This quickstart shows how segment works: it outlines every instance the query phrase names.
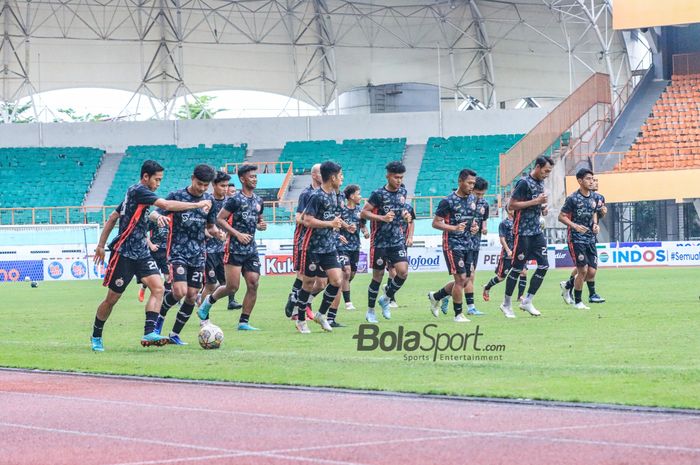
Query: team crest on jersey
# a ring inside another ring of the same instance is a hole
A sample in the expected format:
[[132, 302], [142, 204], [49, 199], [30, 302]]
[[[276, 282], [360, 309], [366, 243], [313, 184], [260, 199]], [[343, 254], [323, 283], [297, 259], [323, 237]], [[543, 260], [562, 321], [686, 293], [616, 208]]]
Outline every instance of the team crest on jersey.
[[525, 257], [524, 254], [520, 253], [522, 254], [520, 254], [517, 256], [518, 260], [524, 260]]
[[384, 263], [383, 259], [379, 258], [377, 261], [377, 265], [382, 266]]
[[476, 210], [476, 205], [473, 201], [470, 205], [470, 209], [475, 210]]
[[578, 259], [580, 261], [584, 261], [585, 257], [583, 254], [579, 254]]
[[183, 266], [178, 266], [177, 270], [175, 271], [179, 274], [184, 274], [185, 272], [185, 270]]
[[591, 200], [590, 202], [591, 208], [596, 208], [597, 203], [596, 202], [595, 200]]
[[214, 270], [210, 270], [209, 272], [209, 276], [212, 277], [216, 276], [215, 275], [215, 271]]
[[256, 203], [255, 207], [257, 212], [260, 212], [261, 210], [261, 205], [258, 203]]
[[406, 200], [404, 196], [400, 196], [400, 198], [399, 198], [401, 203], [405, 203], [405, 199]]
[[119, 278], [115, 281], [115, 285], [118, 287], [122, 287], [124, 284], [124, 280], [121, 278]]
[[309, 270], [313, 272], [314, 271], [318, 268], [317, 267], [315, 263], [311, 263], [309, 266]]

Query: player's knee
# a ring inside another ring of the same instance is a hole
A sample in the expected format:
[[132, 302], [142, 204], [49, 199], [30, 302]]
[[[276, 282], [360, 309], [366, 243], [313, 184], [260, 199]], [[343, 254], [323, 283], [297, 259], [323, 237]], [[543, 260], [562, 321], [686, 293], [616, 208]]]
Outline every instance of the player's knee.
[[259, 282], [258, 278], [253, 280], [246, 280], [247, 290], [253, 292], [257, 292], [259, 286]]
[[338, 276], [329, 277], [329, 284], [335, 287], [340, 288], [343, 280], [342, 275], [338, 275]]
[[155, 285], [151, 286], [149, 286], [149, 290], [152, 296], [158, 299], [163, 297], [164, 293], [164, 287], [162, 283], [156, 283]]

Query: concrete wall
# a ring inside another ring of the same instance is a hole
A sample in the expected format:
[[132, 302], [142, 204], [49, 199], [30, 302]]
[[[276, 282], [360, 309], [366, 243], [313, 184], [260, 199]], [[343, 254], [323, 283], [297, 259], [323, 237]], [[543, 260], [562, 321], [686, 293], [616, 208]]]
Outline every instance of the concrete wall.
[[429, 137], [442, 135], [446, 136], [510, 133], [526, 133], [548, 113], [543, 109], [525, 109], [521, 110], [492, 110], [442, 113], [442, 122], [438, 112], [427, 112], [357, 115], [203, 120], [193, 121], [149, 121], [141, 122], [0, 124], [0, 147], [16, 147], [39, 146], [53, 147], [72, 146], [88, 146], [101, 148], [109, 152], [122, 152], [130, 145], [174, 144], [185, 148], [202, 143], [209, 145], [216, 143], [248, 143], [250, 149], [282, 148], [287, 141], [335, 139], [407, 137], [407, 144], [424, 144]]

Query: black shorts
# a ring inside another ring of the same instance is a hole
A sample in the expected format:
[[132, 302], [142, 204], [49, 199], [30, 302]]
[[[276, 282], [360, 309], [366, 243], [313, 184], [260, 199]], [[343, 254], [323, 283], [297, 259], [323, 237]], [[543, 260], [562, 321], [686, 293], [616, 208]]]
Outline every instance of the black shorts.
[[443, 251], [446, 262], [448, 274], [452, 275], [457, 274], [466, 274], [466, 276], [471, 276], [471, 268], [468, 261], [468, 257], [469, 251], [444, 249]]
[[204, 277], [204, 271], [203, 267], [195, 267], [179, 262], [170, 262], [170, 275], [172, 283], [181, 282], [187, 282], [187, 287], [199, 289], [202, 287]]
[[152, 258], [137, 260], [132, 259], [121, 256], [117, 251], [110, 256], [110, 258], [103, 284], [116, 293], [122, 294], [135, 275], [139, 279], [152, 275], [159, 275], [158, 265]]
[[326, 253], [320, 254], [309, 252], [304, 252], [300, 264], [304, 268], [300, 268], [305, 277], [316, 277], [323, 278], [327, 277], [327, 270], [341, 267], [337, 253]]
[[597, 269], [598, 260], [596, 244], [592, 243], [587, 244], [575, 243], [569, 242], [569, 251], [574, 262], [577, 267], [589, 266], [595, 269]]
[[394, 265], [401, 262], [408, 262], [408, 255], [405, 246], [397, 246], [399, 247], [381, 248], [370, 248], [370, 267], [373, 269], [385, 269], [387, 265]]
[[499, 257], [497, 267], [495, 273], [499, 279], [504, 279], [509, 271], [512, 265], [512, 260], [506, 256], [505, 251], [502, 251]]
[[527, 261], [532, 260], [536, 260], [539, 269], [547, 269], [549, 266], [547, 255], [547, 243], [543, 233], [533, 236], [516, 236], [515, 241], [512, 264], [512, 268], [516, 270], [521, 271], [525, 269]]
[[223, 258], [223, 252], [216, 252], [214, 253], [207, 253], [206, 258], [205, 267], [206, 283], [209, 284], [224, 284], [226, 279], [225, 274]]
[[357, 267], [359, 260], [359, 250], [354, 251], [339, 251], [338, 256], [339, 261], [342, 267], [350, 266], [352, 272], [357, 272]]
[[241, 267], [243, 273], [250, 272], [260, 274], [260, 261], [259, 256], [257, 252], [246, 254], [229, 254], [226, 261], [226, 265], [229, 265], [237, 267]]
[[167, 253], [165, 249], [160, 249], [155, 252], [151, 252], [151, 255], [158, 267], [158, 268], [163, 275], [169, 274], [169, 268], [167, 260]]
[[480, 251], [478, 250], [471, 250], [469, 251], [468, 252], [466, 262], [472, 267], [472, 271], [475, 271], [477, 267], [479, 259], [479, 255]]

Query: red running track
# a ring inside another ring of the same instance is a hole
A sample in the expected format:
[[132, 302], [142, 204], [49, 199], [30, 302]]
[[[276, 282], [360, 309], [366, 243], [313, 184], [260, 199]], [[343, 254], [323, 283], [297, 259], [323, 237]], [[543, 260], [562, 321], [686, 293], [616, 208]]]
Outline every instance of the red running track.
[[173, 382], [0, 370], [0, 465], [90, 465], [183, 464], [232, 465], [255, 464], [421, 465], [428, 464], [536, 464], [664, 464], [679, 465], [700, 463], [700, 416], [668, 412], [658, 413], [525, 405], [366, 394]]

